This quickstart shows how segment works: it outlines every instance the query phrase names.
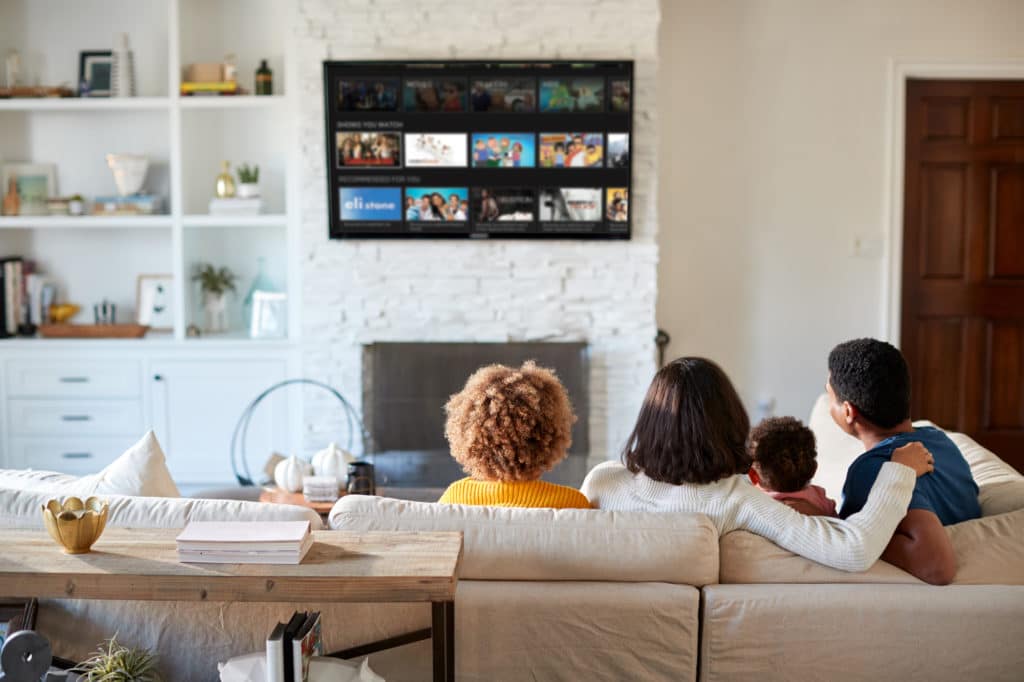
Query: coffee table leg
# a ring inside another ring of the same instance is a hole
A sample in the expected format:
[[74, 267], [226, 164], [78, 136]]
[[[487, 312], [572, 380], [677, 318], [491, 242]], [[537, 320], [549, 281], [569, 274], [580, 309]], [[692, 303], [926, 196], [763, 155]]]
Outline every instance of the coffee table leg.
[[433, 676], [434, 682], [454, 682], [455, 676], [455, 666], [454, 649], [455, 637], [454, 614], [454, 601], [432, 602], [432, 634], [433, 656]]

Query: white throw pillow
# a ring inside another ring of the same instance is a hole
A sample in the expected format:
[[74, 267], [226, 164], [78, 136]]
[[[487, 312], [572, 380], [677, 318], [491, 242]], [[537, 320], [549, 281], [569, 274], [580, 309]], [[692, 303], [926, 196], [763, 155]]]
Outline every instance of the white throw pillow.
[[79, 478], [55, 472], [27, 470], [0, 470], [0, 487], [20, 490], [43, 491], [58, 495], [76, 495], [82, 497], [93, 495], [121, 495], [151, 497], [181, 497], [179, 492], [166, 466], [165, 456], [153, 432], [149, 431], [135, 444], [100, 472]]

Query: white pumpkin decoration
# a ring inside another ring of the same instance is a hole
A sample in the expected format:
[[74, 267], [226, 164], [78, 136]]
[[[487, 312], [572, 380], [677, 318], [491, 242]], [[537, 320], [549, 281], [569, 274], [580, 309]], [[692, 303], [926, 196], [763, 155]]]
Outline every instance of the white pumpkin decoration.
[[289, 492], [301, 492], [303, 488], [303, 478], [312, 473], [312, 468], [308, 462], [296, 456], [291, 456], [276, 465], [274, 471], [274, 478], [277, 485], [280, 489]]
[[355, 461], [355, 457], [347, 451], [341, 448], [336, 443], [332, 442], [325, 448], [317, 452], [312, 459], [313, 468], [317, 476], [332, 476], [343, 482], [347, 475], [347, 465], [351, 462]]

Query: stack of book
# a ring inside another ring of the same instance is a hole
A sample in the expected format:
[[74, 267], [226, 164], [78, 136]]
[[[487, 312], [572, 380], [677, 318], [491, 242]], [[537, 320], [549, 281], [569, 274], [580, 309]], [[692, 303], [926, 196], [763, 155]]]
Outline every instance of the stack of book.
[[191, 522], [176, 538], [179, 561], [188, 563], [299, 564], [313, 544], [309, 521], [289, 522]]
[[210, 200], [209, 207], [209, 212], [211, 215], [234, 216], [251, 216], [260, 214], [262, 206], [262, 199], [259, 197], [251, 198], [214, 198]]
[[23, 305], [24, 297], [24, 264], [22, 259], [18, 257], [0, 258], [0, 338], [4, 338], [18, 334], [20, 328], [26, 321]]
[[93, 206], [93, 214], [105, 216], [136, 215], [151, 215], [159, 213], [162, 207], [162, 197], [155, 195], [136, 194], [127, 196], [99, 196], [94, 199]]
[[267, 682], [308, 682], [310, 659], [314, 656], [323, 656], [323, 650], [320, 617], [320, 612], [295, 612], [288, 623], [278, 623], [269, 636], [266, 643]]
[[233, 81], [182, 81], [180, 88], [181, 96], [221, 96], [245, 94], [245, 90], [239, 86], [237, 82]]

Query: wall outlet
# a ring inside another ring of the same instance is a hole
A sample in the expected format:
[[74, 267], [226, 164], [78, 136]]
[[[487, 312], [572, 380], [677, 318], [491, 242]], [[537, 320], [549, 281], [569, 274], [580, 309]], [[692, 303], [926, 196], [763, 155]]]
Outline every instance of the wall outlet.
[[851, 255], [860, 258], [875, 259], [882, 257], [884, 246], [884, 241], [881, 237], [861, 235], [854, 235], [851, 244]]

